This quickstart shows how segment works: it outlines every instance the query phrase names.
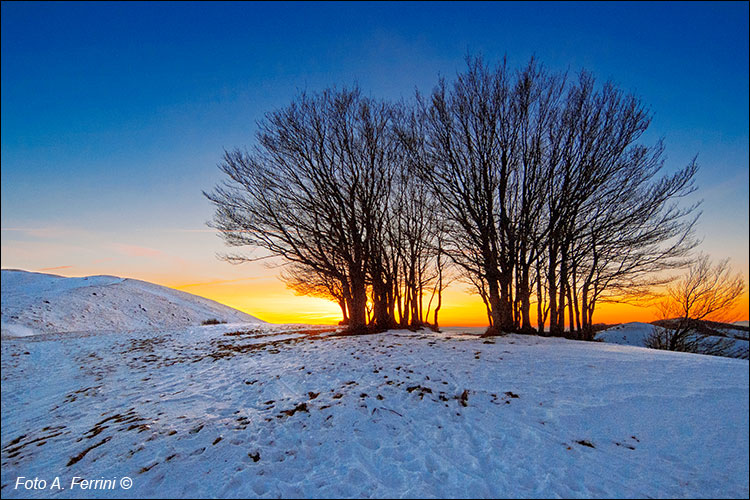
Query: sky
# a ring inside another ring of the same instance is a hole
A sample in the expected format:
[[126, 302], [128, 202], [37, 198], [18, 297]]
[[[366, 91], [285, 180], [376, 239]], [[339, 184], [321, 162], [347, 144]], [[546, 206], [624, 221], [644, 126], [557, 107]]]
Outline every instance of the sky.
[[[207, 225], [214, 207], [201, 195], [223, 179], [217, 167], [224, 149], [253, 146], [257, 122], [267, 112], [290, 103], [298, 93], [358, 83], [366, 94], [385, 99], [410, 99], [416, 89], [429, 93], [441, 75], [450, 78], [463, 69], [466, 54], [479, 54], [492, 63], [505, 56], [517, 68], [533, 56], [551, 70], [590, 71], [601, 81], [609, 80], [640, 97], [655, 115], [643, 142], [665, 138], [668, 172], [678, 170], [698, 154], [697, 199], [704, 200], [697, 234], [704, 239], [700, 249], [717, 259], [727, 258], [748, 281], [748, 106], [748, 2], [588, 3], [514, 2], [317, 3], [127, 2], [121, 3], [3, 2], [1, 21], [1, 267], [74, 276], [109, 274], [146, 280], [211, 298], [269, 321], [325, 323], [340, 320], [338, 306], [321, 299], [295, 296], [278, 278], [279, 269], [256, 263], [233, 265], [216, 258], [228, 249]], [[440, 320], [443, 325], [485, 325], [482, 301], [456, 284], [447, 291]], [[653, 309], [601, 305], [595, 322], [649, 321], [655, 319]], [[748, 319], [747, 293], [738, 312], [738, 319]]]

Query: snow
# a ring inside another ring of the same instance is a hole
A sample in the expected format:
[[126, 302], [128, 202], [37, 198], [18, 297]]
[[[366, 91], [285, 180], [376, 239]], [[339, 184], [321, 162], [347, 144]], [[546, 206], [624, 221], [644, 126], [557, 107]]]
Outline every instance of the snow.
[[662, 328], [651, 324], [639, 322], [629, 322], [631, 323], [620, 324], [598, 333], [595, 338], [603, 342], [625, 345], [638, 346], [645, 347], [645, 340], [654, 333]]
[[[664, 329], [662, 327], [646, 323], [636, 322], [632, 322], [614, 326], [595, 335], [596, 340], [608, 343], [645, 347], [647, 338], [654, 333]], [[701, 341], [708, 345], [720, 341], [728, 345], [728, 356], [747, 359], [750, 350], [747, 331], [731, 328], [728, 324], [726, 328], [714, 327], [717, 331], [722, 332], [725, 336], [711, 335], [703, 337]]]
[[[487, 340], [457, 328], [440, 334], [400, 331], [360, 337], [337, 337], [323, 327], [260, 324], [241, 328], [225, 325], [164, 330], [8, 338], [2, 340], [2, 498], [219, 497], [623, 497], [748, 497], [748, 361], [647, 349], [624, 345], [516, 335]], [[74, 476], [90, 479], [131, 477], [133, 488], [110, 491], [69, 490]], [[18, 476], [51, 480], [59, 476], [65, 491], [14, 489]]]
[[[746, 326], [743, 328], [734, 327], [730, 324], [723, 326], [713, 326], [714, 329], [720, 332], [725, 336], [732, 338], [745, 340], [749, 340], [750, 334]], [[741, 327], [745, 325], [743, 325], [737, 325]]]
[[259, 323], [259, 319], [213, 301], [187, 293], [143, 281], [112, 276], [93, 276], [77, 278], [67, 278], [54, 275], [16, 270], [2, 270], [2, 335], [19, 337], [46, 333], [106, 331], [161, 330], [198, 325], [207, 320], [214, 319], [231, 323]]

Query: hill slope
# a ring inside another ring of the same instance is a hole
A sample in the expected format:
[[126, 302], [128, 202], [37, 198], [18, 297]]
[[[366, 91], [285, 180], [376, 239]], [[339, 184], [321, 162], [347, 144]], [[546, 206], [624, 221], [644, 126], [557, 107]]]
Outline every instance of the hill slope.
[[144, 281], [108, 276], [93, 276], [77, 278], [68, 278], [55, 275], [15, 270], [2, 270], [2, 336], [25, 336], [43, 333], [54, 333], [88, 331], [160, 330], [199, 325], [204, 321], [211, 319], [233, 323], [261, 323], [259, 319], [211, 300]]
[[[722, 342], [726, 347], [725, 356], [747, 359], [750, 351], [746, 327], [741, 326], [733, 327], [729, 324], [703, 322], [701, 327], [702, 341], [710, 346], [717, 342]], [[642, 347], [646, 347], [646, 340], [653, 334], [664, 329], [672, 320], [656, 322], [660, 324], [653, 324], [637, 322], [633, 322], [617, 325], [596, 334], [596, 340], [608, 343]]]

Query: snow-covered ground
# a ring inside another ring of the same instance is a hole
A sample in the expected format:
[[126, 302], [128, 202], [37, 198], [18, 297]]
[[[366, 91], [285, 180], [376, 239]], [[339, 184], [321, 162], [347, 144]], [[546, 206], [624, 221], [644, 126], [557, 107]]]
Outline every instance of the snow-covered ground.
[[[648, 338], [653, 334], [660, 331], [664, 331], [663, 327], [647, 323], [631, 322], [617, 325], [597, 333], [595, 339], [606, 343], [644, 347]], [[747, 331], [731, 328], [728, 324], [725, 328], [714, 328], [725, 336], [709, 335], [701, 338], [707, 345], [711, 345], [718, 341], [727, 345], [727, 356], [747, 359], [750, 350]]]
[[638, 346], [643, 347], [647, 338], [662, 328], [648, 323], [636, 322], [631, 322], [617, 325], [597, 333], [595, 338], [600, 341], [614, 344]]
[[[334, 336], [320, 327], [258, 325], [236, 330], [226, 325], [147, 333], [46, 335], [2, 340], [2, 498], [53, 497], [588, 497], [748, 497], [748, 361], [593, 342], [514, 335], [487, 341], [457, 329], [441, 334], [400, 331], [354, 338]], [[114, 490], [70, 490], [73, 477], [116, 481]], [[15, 489], [19, 476], [47, 480], [45, 491]], [[119, 487], [124, 476], [133, 481], [130, 490]], [[48, 489], [57, 476], [65, 490]]]
[[144, 281], [108, 276], [93, 276], [77, 278], [67, 278], [55, 275], [14, 270], [2, 270], [2, 336], [27, 336], [43, 333], [109, 331], [160, 330], [180, 328], [199, 324], [212, 319], [229, 323], [259, 323], [259, 319], [211, 300]]

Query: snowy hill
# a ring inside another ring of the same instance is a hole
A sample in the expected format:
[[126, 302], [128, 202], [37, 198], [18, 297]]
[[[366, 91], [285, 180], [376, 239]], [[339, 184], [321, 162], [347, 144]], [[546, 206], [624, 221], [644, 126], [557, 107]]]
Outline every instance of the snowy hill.
[[[180, 332], [6, 339], [2, 344], [2, 463], [0, 482], [3, 498], [748, 498], [748, 361], [593, 342], [515, 335], [489, 340], [476, 335], [398, 331], [359, 337], [335, 337], [317, 327], [292, 328], [265, 324], [239, 331], [224, 325], [190, 328]], [[116, 480], [113, 490], [93, 491], [70, 487], [73, 478]], [[16, 489], [17, 477], [46, 479], [47, 490]], [[49, 483], [59, 476], [66, 490], [49, 490]], [[119, 486], [122, 478], [132, 481], [129, 490]]]
[[646, 339], [661, 327], [656, 326], [648, 323], [636, 322], [629, 322], [631, 323], [620, 324], [599, 332], [595, 337], [596, 339], [604, 342], [625, 345], [644, 347]]
[[259, 319], [211, 300], [144, 281], [108, 276], [93, 276], [77, 278], [68, 278], [55, 275], [15, 270], [2, 270], [1, 302], [2, 306], [2, 336], [24, 336], [47, 333], [110, 331], [155, 330], [182, 328], [213, 319], [229, 323], [260, 323]]
[[[750, 351], [747, 331], [742, 329], [743, 327], [732, 328], [731, 324], [725, 324], [705, 322], [714, 326], [708, 330], [706, 325], [704, 333], [710, 333], [700, 338], [707, 346], [719, 341], [727, 346], [726, 353], [727, 357], [736, 357], [747, 359]], [[638, 322], [632, 322], [617, 325], [596, 334], [595, 339], [607, 343], [646, 347], [646, 339], [656, 332], [665, 330], [663, 326]]]

